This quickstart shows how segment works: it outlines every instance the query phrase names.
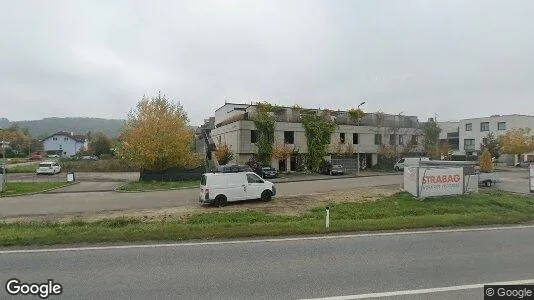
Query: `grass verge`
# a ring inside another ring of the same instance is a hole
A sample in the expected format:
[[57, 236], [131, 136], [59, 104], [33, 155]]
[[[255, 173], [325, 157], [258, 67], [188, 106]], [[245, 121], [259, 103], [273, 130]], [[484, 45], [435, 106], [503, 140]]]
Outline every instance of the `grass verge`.
[[330, 230], [324, 228], [325, 207], [317, 207], [300, 216], [285, 216], [269, 214], [252, 210], [229, 212], [214, 207], [214, 212], [192, 215], [184, 219], [170, 218], [163, 221], [144, 221], [144, 218], [118, 218], [93, 222], [77, 220], [62, 223], [49, 221], [9, 223], [0, 224], [0, 246], [29, 245], [46, 245], [70, 243], [126, 242], [143, 241], [227, 238], [311, 234], [321, 234], [331, 232], [342, 232], [390, 230], [437, 227], [445, 227], [520, 223], [534, 220], [534, 197], [514, 195], [502, 192], [490, 192], [466, 196], [439, 198], [421, 202], [413, 199], [408, 193], [401, 193], [372, 202], [360, 203], [337, 203], [330, 206]]
[[9, 164], [6, 169], [6, 173], [35, 173], [38, 163], [34, 163], [36, 164], [18, 166], [14, 166], [10, 167]]
[[133, 182], [129, 182], [119, 187], [116, 191], [142, 191], [161, 190], [165, 190], [186, 188], [195, 187], [199, 187], [201, 181], [195, 180], [190, 181], [173, 181], [169, 182], [153, 181]]
[[5, 191], [0, 193], [0, 197], [12, 196], [14, 195], [32, 193], [36, 193], [56, 188], [66, 185], [66, 182], [62, 181], [63, 182], [7, 182]]

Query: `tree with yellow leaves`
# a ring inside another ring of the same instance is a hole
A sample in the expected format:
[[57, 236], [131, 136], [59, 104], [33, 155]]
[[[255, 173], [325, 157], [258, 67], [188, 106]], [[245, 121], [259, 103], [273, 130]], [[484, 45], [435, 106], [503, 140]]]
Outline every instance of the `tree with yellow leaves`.
[[289, 159], [295, 148], [294, 146], [289, 146], [286, 144], [277, 143], [273, 148], [272, 158], [279, 160]]
[[193, 130], [187, 127], [189, 121], [186, 113], [180, 103], [174, 103], [159, 93], [156, 97], [149, 98], [145, 96], [139, 101], [135, 109], [130, 112], [121, 135], [123, 141], [117, 150], [117, 156], [124, 160], [129, 164], [142, 170], [155, 172], [162, 171], [172, 167], [181, 167], [186, 168], [198, 166], [201, 161], [200, 156], [192, 152], [192, 145], [194, 137]]
[[229, 148], [227, 144], [223, 144], [219, 144], [216, 149], [215, 154], [220, 165], [225, 165], [227, 164], [234, 159], [234, 155], [233, 151]]
[[514, 155], [519, 155], [533, 151], [534, 151], [534, 136], [530, 135], [531, 129], [529, 128], [518, 128], [509, 130], [506, 134], [500, 137], [500, 142], [502, 153]]
[[479, 161], [480, 165], [480, 171], [483, 172], [488, 173], [493, 171], [493, 166], [492, 157], [490, 151], [487, 149], [485, 149], [482, 154]]

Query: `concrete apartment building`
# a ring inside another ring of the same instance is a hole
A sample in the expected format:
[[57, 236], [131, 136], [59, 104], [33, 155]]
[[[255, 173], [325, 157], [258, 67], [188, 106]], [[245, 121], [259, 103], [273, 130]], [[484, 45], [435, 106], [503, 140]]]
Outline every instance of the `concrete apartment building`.
[[[357, 169], [357, 152], [359, 151], [361, 160], [366, 162], [368, 166], [377, 164], [377, 152], [382, 145], [395, 146], [402, 152], [412, 155], [417, 155], [423, 152], [423, 137], [417, 117], [396, 115], [367, 114], [358, 121], [352, 120], [347, 111], [328, 111], [328, 117], [339, 126], [331, 137], [331, 141], [328, 149], [329, 155], [325, 158], [335, 164], [339, 163], [344, 165], [349, 172]], [[257, 150], [256, 144], [257, 136], [256, 128], [253, 120], [256, 113], [256, 105], [252, 104], [226, 103], [215, 111], [214, 117], [205, 120], [205, 124], [200, 128], [210, 131], [215, 144], [227, 144], [234, 153], [236, 157], [232, 163], [243, 164], [249, 160]], [[300, 109], [288, 107], [281, 107], [277, 113], [272, 113], [275, 119], [275, 148], [297, 149], [299, 153], [307, 153], [307, 142], [304, 127], [300, 121], [300, 111], [304, 110], [319, 111], [312, 109]], [[295, 171], [297, 158], [292, 156], [287, 159], [279, 160], [273, 159], [271, 166], [281, 171]]]
[[[516, 128], [530, 128], [534, 130], [534, 116], [522, 115], [512, 114], [514, 115], [495, 115], [487, 117], [464, 119], [457, 122], [439, 122], [438, 124], [442, 130], [439, 138], [443, 141], [447, 140], [449, 144], [453, 144], [456, 138], [458, 145], [458, 149], [453, 150], [453, 154], [464, 155], [478, 155], [480, 150], [480, 146], [486, 136], [491, 132], [496, 137], [503, 135], [510, 130]], [[510, 164], [517, 163], [512, 156], [504, 155], [498, 161]], [[518, 159], [522, 161], [534, 160], [534, 153], [529, 153]]]

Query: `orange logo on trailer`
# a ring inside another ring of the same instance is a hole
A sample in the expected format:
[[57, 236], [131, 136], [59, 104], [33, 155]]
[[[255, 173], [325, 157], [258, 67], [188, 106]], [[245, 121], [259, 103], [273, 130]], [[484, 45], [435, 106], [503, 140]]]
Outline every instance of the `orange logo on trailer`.
[[423, 184], [436, 183], [458, 183], [460, 180], [460, 175], [444, 175], [440, 176], [425, 176], [423, 179]]

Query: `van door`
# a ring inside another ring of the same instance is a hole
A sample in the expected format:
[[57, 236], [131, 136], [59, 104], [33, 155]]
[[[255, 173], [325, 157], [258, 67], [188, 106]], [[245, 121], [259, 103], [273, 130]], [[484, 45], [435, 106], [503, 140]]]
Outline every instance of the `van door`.
[[264, 181], [264, 180], [255, 174], [253, 173], [247, 173], [247, 196], [246, 194], [247, 199], [258, 199], [260, 198], [265, 186]]
[[226, 195], [228, 201], [234, 201], [245, 200], [247, 195], [247, 187], [245, 175], [241, 173], [235, 173], [233, 174], [227, 174], [227, 185], [226, 189], [227, 191]]

